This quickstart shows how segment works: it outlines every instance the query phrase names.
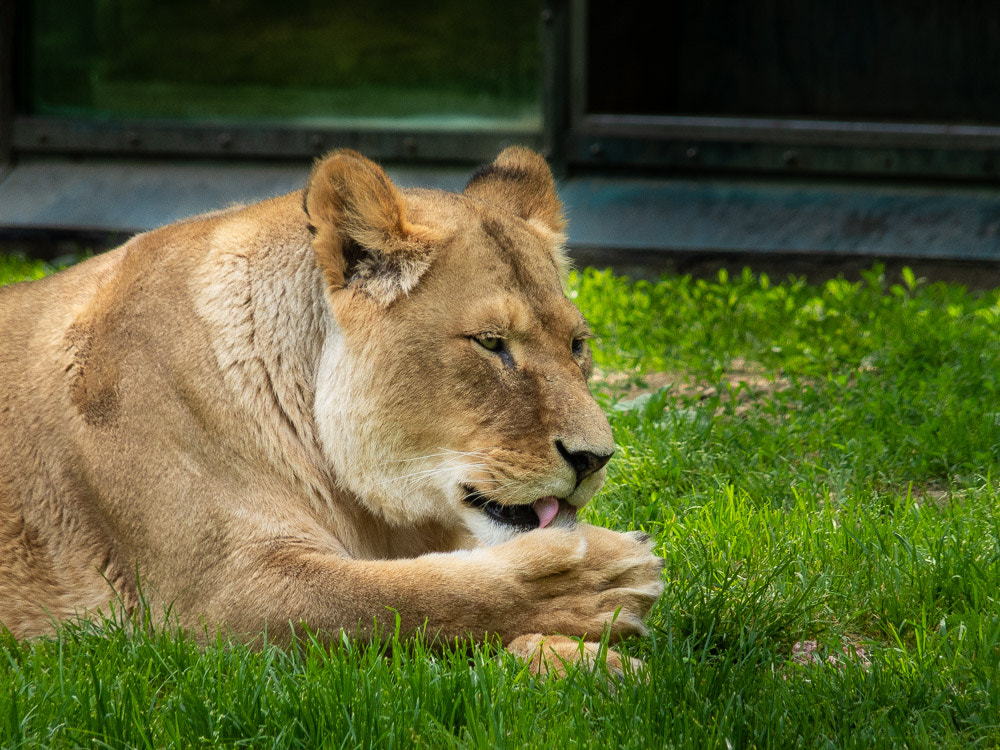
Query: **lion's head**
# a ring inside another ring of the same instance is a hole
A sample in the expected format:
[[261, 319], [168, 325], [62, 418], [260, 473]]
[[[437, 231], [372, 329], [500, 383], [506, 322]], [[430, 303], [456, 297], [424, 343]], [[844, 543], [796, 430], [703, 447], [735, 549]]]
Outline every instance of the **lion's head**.
[[405, 525], [432, 519], [449, 527], [466, 527], [482, 542], [492, 544], [538, 526], [572, 524], [577, 510], [601, 487], [614, 446], [608, 421], [586, 387], [591, 367], [587, 323], [562, 290], [565, 270], [563, 218], [550, 170], [542, 158], [529, 150], [511, 147], [473, 176], [462, 194], [396, 188], [378, 166], [351, 150], [333, 153], [314, 168], [304, 199], [334, 321], [319, 366], [315, 415], [323, 448], [341, 483], [389, 521]]

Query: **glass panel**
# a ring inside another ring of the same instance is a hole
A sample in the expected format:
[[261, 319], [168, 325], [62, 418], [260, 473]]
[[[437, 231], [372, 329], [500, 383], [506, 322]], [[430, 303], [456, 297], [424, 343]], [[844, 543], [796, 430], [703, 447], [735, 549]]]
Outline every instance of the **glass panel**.
[[391, 0], [352, 2], [309, 0], [292, 4], [261, 0], [38, 0], [29, 5], [24, 52], [24, 109], [32, 114], [94, 117], [217, 118], [290, 118], [326, 125], [410, 124], [431, 126], [540, 128], [540, 49], [538, 23], [541, 0], [444, 0], [420, 5]]
[[762, 116], [903, 121], [1000, 123], [1000, 4], [994, 0], [845, 0], [757, 0], [739, 3], [693, 0], [665, 0], [656, 4], [629, 0], [590, 0], [587, 4], [587, 87], [585, 107], [588, 113]]

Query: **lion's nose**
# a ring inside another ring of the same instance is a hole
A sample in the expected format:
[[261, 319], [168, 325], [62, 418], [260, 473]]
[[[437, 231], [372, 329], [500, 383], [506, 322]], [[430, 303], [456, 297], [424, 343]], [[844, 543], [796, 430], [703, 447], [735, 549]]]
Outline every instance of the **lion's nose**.
[[599, 454], [586, 450], [574, 451], [568, 450], [561, 440], [556, 440], [556, 447], [560, 454], [575, 471], [577, 478], [577, 485], [589, 476], [595, 473], [605, 466], [613, 454], [613, 451], [606, 454]]

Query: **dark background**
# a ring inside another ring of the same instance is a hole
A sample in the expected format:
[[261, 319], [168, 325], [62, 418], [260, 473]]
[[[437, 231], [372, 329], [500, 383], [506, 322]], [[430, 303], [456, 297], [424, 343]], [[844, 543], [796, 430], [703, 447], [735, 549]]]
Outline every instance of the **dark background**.
[[595, 113], [730, 115], [937, 122], [1000, 123], [1000, 2], [993, 0], [850, 0], [846, 1], [760, 0], [727, 3], [672, 0], [654, 3], [591, 0], [588, 4], [586, 112]]

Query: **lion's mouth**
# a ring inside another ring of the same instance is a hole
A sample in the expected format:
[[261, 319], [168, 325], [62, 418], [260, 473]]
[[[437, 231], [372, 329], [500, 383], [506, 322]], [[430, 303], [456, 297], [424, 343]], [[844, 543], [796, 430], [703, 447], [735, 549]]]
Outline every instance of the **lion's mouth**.
[[464, 487], [466, 493], [464, 499], [467, 504], [482, 511], [489, 517], [499, 524], [516, 527], [523, 530], [547, 527], [562, 509], [569, 506], [566, 501], [552, 496], [543, 497], [529, 504], [507, 505], [490, 500], [470, 487]]

